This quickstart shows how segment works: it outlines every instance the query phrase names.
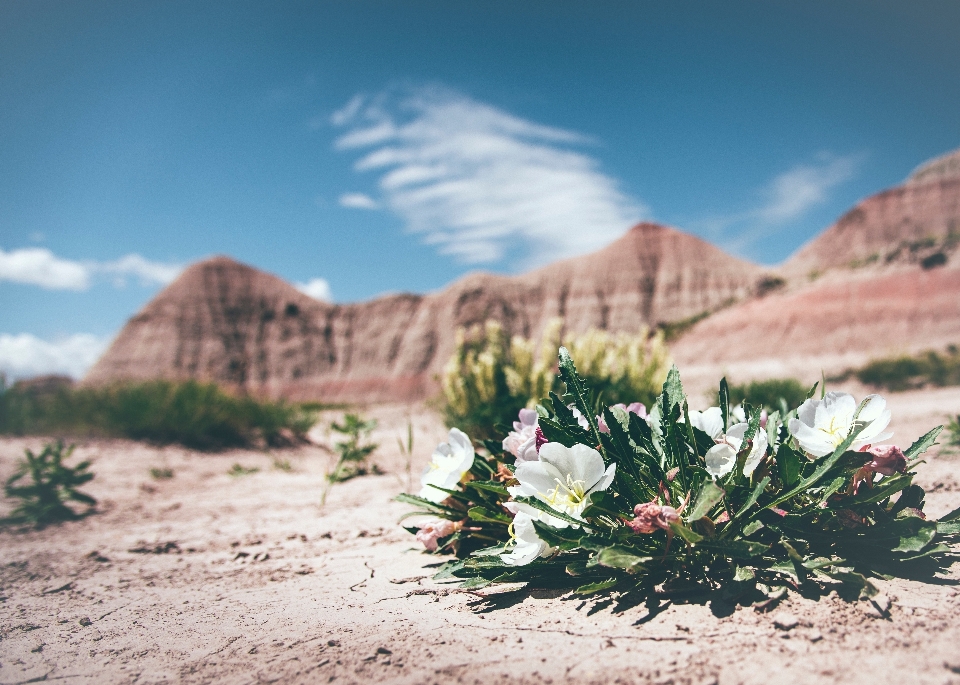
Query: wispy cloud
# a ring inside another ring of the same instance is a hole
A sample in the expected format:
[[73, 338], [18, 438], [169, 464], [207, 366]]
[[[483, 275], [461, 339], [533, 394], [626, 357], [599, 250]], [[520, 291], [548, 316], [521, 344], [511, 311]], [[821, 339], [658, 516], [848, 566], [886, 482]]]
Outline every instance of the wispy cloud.
[[109, 344], [109, 339], [83, 333], [75, 334], [53, 342], [49, 342], [27, 333], [16, 334], [0, 334], [0, 370], [11, 380], [49, 374], [59, 374], [80, 378], [97, 360]]
[[100, 274], [110, 276], [118, 287], [125, 285], [127, 277], [136, 277], [142, 285], [166, 285], [176, 278], [182, 270], [182, 266], [149, 261], [138, 254], [131, 254], [114, 261], [75, 261], [59, 257], [46, 248], [24, 248], [8, 251], [0, 250], [0, 280], [39, 286], [46, 289], [83, 291], [89, 288], [94, 278]]
[[537, 124], [462, 95], [437, 88], [423, 88], [398, 96], [391, 92], [372, 98], [356, 97], [331, 117], [332, 124], [349, 128], [335, 143], [340, 150], [365, 150], [355, 165], [356, 170], [377, 172], [381, 204], [402, 218], [409, 229], [442, 252], [466, 263], [488, 263], [505, 259], [515, 267], [530, 267], [601, 248], [617, 238], [648, 212], [643, 205], [623, 194], [616, 180], [600, 172], [598, 162], [577, 148], [592, 142], [578, 133]]
[[802, 219], [806, 214], [829, 200], [831, 190], [855, 177], [865, 155], [859, 154], [843, 156], [821, 153], [814, 163], [799, 164], [773, 178], [760, 192], [758, 204], [753, 208], [734, 214], [710, 218], [695, 223], [731, 250], [741, 253], [760, 239], [774, 234], [790, 223]]
[[339, 201], [340, 205], [347, 208], [366, 209], [379, 209], [379, 204], [368, 195], [361, 193], [347, 193], [340, 196]]
[[314, 278], [305, 283], [296, 283], [295, 286], [299, 291], [317, 300], [329, 303], [333, 301], [332, 292], [328, 281], [322, 278]]

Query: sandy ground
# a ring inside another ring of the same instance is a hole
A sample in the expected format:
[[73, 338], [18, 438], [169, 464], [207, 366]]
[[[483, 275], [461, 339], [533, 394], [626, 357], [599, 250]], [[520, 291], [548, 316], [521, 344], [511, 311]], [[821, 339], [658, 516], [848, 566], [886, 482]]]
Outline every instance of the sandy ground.
[[[414, 475], [445, 432], [439, 420], [423, 408], [382, 407], [369, 410], [380, 420], [378, 461], [389, 474], [361, 478], [333, 487], [324, 508], [318, 506], [329, 453], [313, 446], [269, 454], [247, 451], [207, 454], [120, 441], [82, 442], [75, 454], [94, 459], [97, 477], [86, 489], [100, 500], [99, 514], [42, 531], [0, 531], [0, 684], [53, 681], [72, 683], [254, 683], [373, 682], [753, 684], [768, 683], [960, 683], [960, 566], [935, 585], [900, 580], [881, 584], [892, 605], [884, 618], [867, 602], [850, 602], [832, 594], [817, 601], [793, 595], [768, 615], [716, 601], [638, 605], [614, 599], [588, 601], [551, 591], [518, 592], [487, 597], [457, 592], [427, 579], [438, 559], [418, 552], [413, 538], [395, 524], [407, 507], [390, 499], [406, 488], [405, 462], [395, 443], [412, 414], [416, 429]], [[905, 443], [960, 407], [960, 389], [890, 396], [899, 442]], [[960, 505], [960, 457], [936, 453], [921, 470], [920, 483], [930, 490], [928, 510], [936, 516]], [[40, 439], [0, 439], [0, 477], [6, 478], [25, 446], [40, 447]], [[226, 475], [234, 463], [261, 469], [244, 477]], [[172, 480], [151, 479], [150, 467], [172, 468]], [[786, 631], [774, 624], [791, 613], [797, 624]], [[291, 471], [275, 468], [275, 460], [290, 462]]]

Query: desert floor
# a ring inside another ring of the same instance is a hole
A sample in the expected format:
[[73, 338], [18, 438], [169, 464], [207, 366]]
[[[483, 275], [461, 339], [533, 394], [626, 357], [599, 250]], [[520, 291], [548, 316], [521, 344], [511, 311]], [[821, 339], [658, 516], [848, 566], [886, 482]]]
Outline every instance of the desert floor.
[[[323, 509], [319, 503], [330, 452], [314, 446], [269, 453], [246, 451], [206, 454], [121, 441], [81, 441], [74, 458], [93, 458], [96, 478], [86, 489], [101, 501], [97, 515], [39, 531], [0, 531], [0, 684], [55, 681], [71, 683], [258, 682], [681, 683], [960, 683], [960, 565], [938, 583], [898, 581], [880, 583], [891, 604], [885, 617], [869, 602], [847, 601], [833, 593], [817, 600], [792, 595], [770, 614], [709, 599], [687, 603], [663, 601], [658, 607], [608, 599], [589, 601], [556, 592], [526, 591], [487, 596], [458, 592], [428, 579], [438, 559], [418, 552], [415, 540], [395, 523], [407, 507], [390, 499], [408, 487], [405, 462], [396, 444], [411, 416], [417, 432], [412, 481], [445, 431], [439, 419], [425, 408], [370, 407], [381, 423], [376, 436], [383, 446], [374, 459], [389, 473], [334, 486]], [[898, 444], [904, 444], [960, 409], [960, 389], [889, 395]], [[960, 457], [933, 450], [917, 481], [929, 490], [928, 512], [936, 517], [960, 505]], [[24, 447], [40, 447], [42, 439], [0, 439], [0, 477], [7, 478]], [[173, 479], [152, 480], [150, 467], [172, 468]], [[260, 470], [241, 477], [226, 473], [236, 463]], [[317, 441], [330, 439], [317, 429]], [[290, 471], [274, 466], [289, 461]]]

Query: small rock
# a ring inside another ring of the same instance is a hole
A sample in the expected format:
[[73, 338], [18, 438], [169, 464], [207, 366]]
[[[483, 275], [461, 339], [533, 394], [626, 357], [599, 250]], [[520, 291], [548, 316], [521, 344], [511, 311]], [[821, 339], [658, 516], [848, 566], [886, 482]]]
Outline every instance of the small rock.
[[823, 639], [823, 634], [819, 631], [815, 630], [808, 635], [809, 642], [817, 642]]
[[781, 630], [788, 631], [794, 628], [799, 624], [799, 620], [795, 615], [788, 613], [780, 613], [773, 618], [773, 623], [775, 627]]
[[331, 639], [332, 640], [328, 640], [327, 645], [331, 647], [338, 647], [340, 646], [340, 642], [339, 640]]
[[392, 651], [384, 647], [379, 647], [376, 651], [377, 654], [386, 655], [391, 655]]
[[92, 621], [89, 617], [84, 617], [79, 620], [79, 625], [85, 627], [92, 625]]
[[945, 661], [943, 665], [945, 668], [953, 673], [960, 674], [960, 661]]

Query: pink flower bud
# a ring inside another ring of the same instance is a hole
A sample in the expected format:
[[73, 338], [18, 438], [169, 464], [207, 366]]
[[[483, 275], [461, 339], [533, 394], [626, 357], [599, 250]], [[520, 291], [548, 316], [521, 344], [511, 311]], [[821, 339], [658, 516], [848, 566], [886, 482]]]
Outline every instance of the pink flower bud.
[[428, 551], [433, 552], [438, 549], [438, 540], [451, 535], [462, 527], [462, 523], [439, 519], [428, 522], [421, 526], [416, 535], [416, 539], [423, 544]]
[[635, 519], [625, 523], [637, 533], [652, 533], [659, 529], [668, 530], [670, 523], [681, 521], [678, 511], [670, 506], [660, 505], [655, 502], [647, 502], [636, 505], [634, 509]]
[[905, 456], [901, 450], [896, 446], [889, 445], [872, 447], [866, 452], [874, 458], [863, 466], [866, 469], [873, 472], [879, 473], [885, 476], [890, 476], [896, 473], [904, 473], [906, 469], [907, 463]]
[[540, 448], [545, 444], [549, 442], [546, 438], [542, 431], [540, 427], [538, 426], [535, 433], [535, 449], [539, 455]]
[[[628, 413], [633, 413], [643, 418], [647, 416], [645, 405], [639, 402], [635, 402], [628, 405], [621, 403], [617, 403], [610, 408], [617, 407]], [[601, 415], [596, 417], [600, 432], [608, 434], [611, 433], [604, 417]]]

